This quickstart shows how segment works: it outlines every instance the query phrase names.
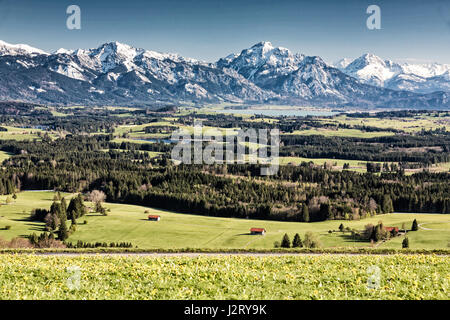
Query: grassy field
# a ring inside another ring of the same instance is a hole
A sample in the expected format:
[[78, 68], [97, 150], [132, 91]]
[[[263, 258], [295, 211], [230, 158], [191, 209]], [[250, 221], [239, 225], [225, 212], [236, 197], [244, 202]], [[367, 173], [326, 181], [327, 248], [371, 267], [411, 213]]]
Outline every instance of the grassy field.
[[[369, 243], [352, 240], [349, 235], [338, 232], [328, 233], [329, 230], [337, 230], [341, 223], [351, 228], [362, 229], [369, 223], [375, 224], [381, 220], [385, 225], [401, 227], [404, 222], [409, 229], [414, 218], [429, 229], [408, 233], [411, 249], [437, 249], [446, 248], [450, 242], [450, 215], [434, 214], [395, 214], [379, 215], [359, 221], [328, 221], [312, 223], [283, 222], [259, 220], [208, 217], [195, 215], [183, 214], [132, 205], [107, 203], [103, 206], [112, 210], [106, 217], [93, 213], [79, 219], [77, 230], [68, 240], [73, 242], [80, 240], [91, 242], [129, 242], [140, 248], [251, 248], [273, 248], [274, 241], [280, 241], [285, 232], [292, 238], [297, 232], [303, 237], [308, 230], [318, 234], [323, 248], [342, 247], [370, 247]], [[5, 204], [6, 196], [0, 196], [0, 238], [9, 239], [19, 236], [43, 232], [43, 223], [27, 221], [32, 208], [49, 208], [55, 194], [50, 191], [30, 191], [19, 193], [18, 198], [9, 204]], [[401, 248], [402, 237], [379, 244], [379, 248]], [[255, 236], [248, 234], [251, 227], [262, 227], [267, 229], [266, 236]], [[156, 214], [161, 216], [161, 222], [152, 222], [147, 220], [147, 214]], [[4, 226], [11, 226], [10, 230], [4, 230]], [[64, 194], [68, 199], [72, 195]], [[88, 224], [81, 224], [86, 219]]]
[[390, 118], [355, 118], [344, 116], [339, 116], [332, 119], [324, 119], [325, 122], [330, 123], [338, 123], [352, 125], [361, 125], [381, 128], [384, 129], [399, 129], [411, 133], [420, 131], [423, 129], [427, 130], [445, 126], [450, 128], [450, 117], [433, 117], [426, 115], [420, 115], [408, 118], [398, 118], [394, 117]]
[[375, 299], [449, 299], [450, 261], [448, 257], [415, 255], [367, 256], [308, 256], [260, 257], [243, 256], [185, 257], [87, 256], [70, 257], [66, 256], [3, 255], [0, 261], [0, 298], [5, 299], [145, 299], [153, 300], [162, 299], [304, 299], [312, 300], [323, 299]]
[[374, 132], [367, 132], [357, 129], [341, 129], [343, 128], [332, 130], [334, 129], [320, 128], [313, 129], [301, 130], [296, 130], [291, 133], [285, 135], [320, 135], [328, 137], [334, 136], [341, 137], [370, 138], [388, 136], [394, 135], [396, 133], [386, 131]]
[[36, 134], [39, 132], [43, 132], [42, 130], [38, 129], [25, 129], [16, 127], [6, 126], [2, 126], [8, 130], [9, 131], [1, 131], [0, 134], [0, 140], [27, 140], [40, 139], [38, 135]]
[[52, 131], [47, 131], [41, 129], [33, 128], [22, 128], [11, 126], [1, 125], [8, 130], [6, 131], [0, 131], [0, 140], [15, 140], [19, 141], [36, 139], [38, 140], [42, 139], [38, 135], [38, 133], [44, 134], [47, 132], [51, 138], [56, 138], [57, 133]]
[[5, 160], [11, 157], [13, 155], [9, 153], [4, 151], [0, 151], [0, 163], [1, 163]]
[[382, 162], [367, 161], [359, 160], [345, 160], [341, 159], [321, 158], [314, 158], [292, 157], [279, 157], [279, 161], [280, 165], [286, 165], [290, 164], [297, 165], [303, 162], [312, 162], [316, 165], [323, 165], [326, 163], [331, 166], [335, 170], [339, 170], [343, 169], [343, 165], [347, 163], [350, 165], [349, 170], [360, 172], [366, 172], [366, 166], [367, 162], [378, 163]]

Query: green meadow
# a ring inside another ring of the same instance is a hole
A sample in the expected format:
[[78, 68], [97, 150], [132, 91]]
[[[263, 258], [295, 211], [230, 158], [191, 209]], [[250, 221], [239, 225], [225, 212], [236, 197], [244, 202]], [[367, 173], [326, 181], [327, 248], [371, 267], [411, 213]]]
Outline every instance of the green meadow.
[[[228, 248], [273, 248], [275, 241], [279, 241], [286, 232], [292, 239], [297, 232], [303, 239], [305, 232], [310, 231], [318, 234], [322, 248], [345, 247], [371, 247], [371, 243], [354, 241], [348, 233], [335, 232], [329, 233], [329, 229], [337, 231], [341, 222], [346, 227], [361, 229], [368, 223], [377, 224], [380, 220], [387, 226], [396, 226], [401, 228], [404, 223], [408, 229], [415, 218], [425, 228], [415, 232], [408, 232], [411, 249], [438, 249], [447, 248], [450, 242], [450, 215], [434, 214], [392, 214], [380, 215], [358, 221], [329, 221], [308, 223], [210, 217], [178, 213], [133, 205], [105, 203], [104, 207], [111, 210], [106, 217], [92, 212], [79, 219], [76, 232], [69, 237], [68, 241], [73, 242], [80, 240], [90, 242], [130, 242], [134, 245], [144, 249], [161, 248], [203, 248], [207, 249]], [[6, 239], [43, 232], [44, 223], [27, 220], [33, 208], [50, 208], [55, 193], [51, 191], [26, 191], [17, 194], [16, 200], [10, 198], [10, 204], [6, 203], [7, 196], [0, 196], [0, 237]], [[401, 248], [402, 236], [377, 245], [380, 248]], [[249, 230], [253, 227], [265, 228], [268, 232], [263, 236], [250, 235]], [[147, 219], [148, 214], [161, 215], [160, 222], [154, 222]], [[62, 194], [68, 199], [74, 195]], [[5, 230], [5, 226], [10, 226], [10, 230]], [[91, 203], [86, 202], [87, 205], [93, 207]], [[85, 219], [88, 224], [83, 224]]]
[[387, 131], [373, 132], [368, 132], [357, 129], [342, 129], [317, 128], [313, 129], [301, 130], [296, 130], [288, 135], [320, 135], [328, 137], [334, 136], [341, 137], [346, 137], [367, 138], [371, 138], [387, 136], [391, 136], [395, 134], [395, 133]]

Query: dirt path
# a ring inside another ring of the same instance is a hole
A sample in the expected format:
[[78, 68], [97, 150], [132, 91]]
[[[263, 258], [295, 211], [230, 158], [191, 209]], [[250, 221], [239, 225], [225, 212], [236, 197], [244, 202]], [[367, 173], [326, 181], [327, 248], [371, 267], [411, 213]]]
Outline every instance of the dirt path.
[[431, 224], [435, 224], [440, 222], [431, 222], [429, 223], [422, 223], [418, 225], [419, 228], [424, 230], [433, 231], [450, 231], [446, 229], [434, 229], [423, 227], [423, 225]]

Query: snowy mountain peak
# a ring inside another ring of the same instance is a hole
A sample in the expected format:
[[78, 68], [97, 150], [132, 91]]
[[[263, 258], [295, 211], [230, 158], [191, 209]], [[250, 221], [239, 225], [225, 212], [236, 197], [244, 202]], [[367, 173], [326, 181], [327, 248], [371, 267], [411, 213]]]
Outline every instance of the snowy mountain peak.
[[345, 73], [356, 78], [365, 83], [378, 86], [384, 86], [385, 81], [387, 81], [401, 72], [401, 66], [389, 60], [384, 60], [379, 57], [371, 53], [367, 53], [356, 59], [350, 63], [345, 67], [340, 69]]
[[[422, 68], [432, 71], [435, 76], [431, 78], [415, 76], [405, 71], [406, 67], [367, 53], [350, 63], [345, 62], [341, 71], [327, 64], [319, 57], [293, 53], [286, 48], [273, 46], [271, 42], [263, 41], [243, 50], [238, 54], [231, 54], [214, 64], [185, 58], [177, 54], [163, 53], [136, 48], [119, 42], [102, 43], [98, 48], [72, 50], [60, 49], [53, 53], [42, 55], [40, 50], [24, 45], [12, 45], [0, 42], [0, 93], [0, 99], [30, 101], [44, 103], [110, 105], [135, 103], [140, 104], [185, 101], [218, 102], [229, 101], [241, 103], [275, 102], [305, 105], [350, 105], [406, 107], [413, 105], [423, 107], [438, 105], [448, 107], [447, 95], [441, 91], [450, 92], [449, 69], [438, 65]], [[441, 92], [428, 95], [417, 95], [411, 92], [387, 90], [379, 87], [367, 85], [363, 82], [392, 88], [391, 86], [405, 90], [421, 92], [439, 88]], [[23, 57], [10, 57], [21, 53]], [[343, 71], [353, 76], [345, 75]]]
[[383, 63], [383, 60], [379, 57], [371, 53], [365, 53], [359, 58], [367, 62], [372, 63]]
[[267, 52], [273, 50], [274, 48], [271, 42], [266, 41], [262, 41], [258, 43], [257, 43], [251, 47], [252, 49], [261, 48], [262, 50], [262, 52]]
[[339, 69], [343, 69], [347, 67], [353, 60], [349, 58], [343, 58], [333, 63], [333, 66]]
[[266, 41], [262, 41], [254, 45], [249, 49], [247, 49], [243, 50], [241, 54], [245, 51], [249, 53], [255, 54], [260, 56], [261, 57], [266, 58], [271, 55], [276, 54], [281, 54], [287, 56], [287, 55], [291, 55], [291, 53], [287, 48], [281, 47], [274, 47], [271, 42]]
[[288, 49], [281, 47], [274, 47], [271, 42], [262, 41], [247, 49], [242, 50], [239, 55], [230, 55], [225, 58], [221, 59], [217, 62], [217, 66], [233, 69], [239, 73], [247, 79], [251, 79], [258, 84], [258, 79], [266, 79], [268, 75], [285, 75], [299, 68], [300, 63], [304, 58], [304, 56], [299, 54], [292, 54]]
[[9, 55], [15, 56], [18, 55], [28, 55], [32, 56], [39, 55], [49, 55], [45, 51], [35, 48], [25, 44], [11, 44], [0, 40], [0, 56]]
[[76, 51], [72, 50], [70, 50], [63, 48], [61, 48], [57, 50], [53, 53], [56, 54], [66, 54], [70, 55], [74, 53]]
[[111, 55], [118, 57], [123, 59], [130, 60], [134, 59], [137, 55], [142, 53], [146, 50], [141, 49], [137, 49], [131, 46], [117, 42], [111, 42], [100, 45], [100, 47], [91, 51], [91, 55], [98, 55], [100, 54], [102, 61], [107, 59]]
[[375, 55], [370, 53], [366, 53], [349, 64], [346, 68], [363, 68], [366, 66], [370, 66], [377, 65], [385, 68], [394, 65], [393, 61], [388, 60], [384, 60], [379, 57]]
[[384, 60], [373, 54], [367, 53], [347, 64], [343, 63], [336, 65], [340, 70], [364, 83], [384, 87], [395, 90], [406, 90], [421, 93], [430, 93], [436, 91], [449, 91], [450, 85], [446, 79], [445, 73], [450, 70], [450, 65], [440, 64], [409, 64], [405, 63], [401, 64], [388, 60]]

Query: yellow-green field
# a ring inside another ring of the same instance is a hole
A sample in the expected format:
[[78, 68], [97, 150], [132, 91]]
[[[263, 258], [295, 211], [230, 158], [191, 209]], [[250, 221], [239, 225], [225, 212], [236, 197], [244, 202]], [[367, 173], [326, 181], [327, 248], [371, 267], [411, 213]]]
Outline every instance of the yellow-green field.
[[[434, 214], [392, 214], [380, 215], [358, 221], [329, 221], [310, 223], [284, 222], [257, 220], [209, 217], [177, 213], [132, 205], [107, 203], [103, 206], [112, 210], [105, 217], [93, 212], [79, 219], [76, 232], [69, 237], [68, 241], [75, 242], [79, 240], [90, 242], [129, 242], [140, 248], [213, 248], [273, 248], [275, 241], [280, 241], [285, 232], [292, 238], [297, 232], [303, 237], [308, 230], [317, 233], [323, 248], [342, 247], [370, 247], [370, 243], [352, 240], [348, 233], [334, 232], [329, 235], [328, 230], [337, 230], [341, 222], [346, 227], [361, 229], [368, 223], [375, 224], [379, 221], [383, 221], [384, 225], [401, 227], [404, 222], [409, 229], [414, 218], [429, 229], [408, 233], [411, 249], [446, 249], [450, 242], [450, 215]], [[7, 196], [0, 196], [0, 237], [5, 239], [43, 232], [43, 223], [27, 221], [32, 208], [49, 208], [55, 194], [50, 191], [30, 191], [19, 193], [18, 198], [8, 205], [5, 201]], [[380, 244], [378, 248], [401, 248], [402, 236]], [[263, 236], [254, 236], [249, 234], [249, 229], [253, 227], [266, 228], [267, 234]], [[161, 215], [161, 221], [155, 222], [146, 220], [149, 214]], [[8, 230], [3, 230], [7, 225], [12, 227]], [[68, 199], [72, 195], [64, 194]], [[89, 224], [82, 224], [85, 219]]]
[[309, 300], [328, 299], [365, 299], [369, 300], [388, 299], [415, 300], [430, 299], [449, 299], [450, 261], [446, 256], [418, 255], [363, 256], [337, 256], [329, 255], [307, 256], [274, 256], [256, 257], [250, 256], [178, 257], [120, 256], [75, 256], [3, 255], [0, 260], [0, 298], [5, 299], [119, 299], [143, 299], [147, 300], [168, 299], [259, 299], [305, 299]]

